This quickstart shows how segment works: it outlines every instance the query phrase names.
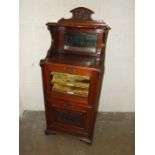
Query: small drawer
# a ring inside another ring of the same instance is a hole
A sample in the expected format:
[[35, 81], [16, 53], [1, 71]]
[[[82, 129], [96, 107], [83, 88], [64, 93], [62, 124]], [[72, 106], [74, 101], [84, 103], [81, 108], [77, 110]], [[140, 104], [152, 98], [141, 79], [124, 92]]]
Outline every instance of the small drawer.
[[64, 100], [59, 100], [51, 99], [51, 102], [49, 102], [53, 107], [57, 107], [65, 109], [79, 111], [83, 111], [83, 112], [87, 111], [88, 107], [89, 109], [92, 107], [86, 106], [81, 106], [80, 104], [68, 101]]
[[62, 100], [66, 101], [67, 102], [72, 102], [77, 105], [88, 105], [88, 98], [84, 97], [80, 97], [75, 95], [68, 94], [56, 92], [57, 91], [52, 91], [51, 95], [49, 99]]

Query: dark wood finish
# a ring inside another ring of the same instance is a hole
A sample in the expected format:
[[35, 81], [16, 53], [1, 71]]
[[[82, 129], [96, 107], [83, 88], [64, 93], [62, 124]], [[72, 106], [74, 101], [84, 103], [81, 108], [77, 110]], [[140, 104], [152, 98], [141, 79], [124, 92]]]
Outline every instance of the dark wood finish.
[[[97, 110], [101, 87], [102, 82], [102, 78], [104, 71], [104, 63], [106, 42], [108, 33], [110, 27], [104, 22], [93, 20], [91, 17], [92, 11], [86, 8], [80, 7], [72, 10], [71, 11], [73, 15], [71, 19], [65, 19], [63, 18], [58, 21], [58, 23], [47, 23], [48, 30], [50, 31], [51, 37], [51, 46], [47, 53], [46, 57], [40, 61], [40, 64], [42, 71], [43, 87], [44, 97], [46, 118], [47, 128], [45, 131], [45, 135], [52, 134], [56, 134], [56, 132], [68, 133], [80, 137], [80, 140], [90, 144], [92, 143], [93, 131]], [[88, 97], [85, 97], [72, 94], [67, 94], [59, 92], [54, 91], [51, 83], [52, 77], [51, 72], [65, 73], [73, 75], [87, 76], [90, 80], [89, 81]], [[85, 34], [97, 34], [97, 38], [96, 49], [94, 52], [89, 51], [89, 47], [85, 52], [76, 50], [64, 50], [64, 36], [66, 32], [73, 32]]]

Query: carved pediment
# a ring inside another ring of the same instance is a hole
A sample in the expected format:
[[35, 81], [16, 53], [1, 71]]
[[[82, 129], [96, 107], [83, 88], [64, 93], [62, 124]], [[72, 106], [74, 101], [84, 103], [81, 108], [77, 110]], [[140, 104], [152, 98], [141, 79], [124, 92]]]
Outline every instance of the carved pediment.
[[91, 16], [94, 12], [91, 10], [87, 8], [83, 7], [79, 7], [77, 8], [76, 8], [70, 11], [72, 13], [72, 17], [68, 19], [63, 18], [58, 21], [58, 25], [59, 24], [63, 26], [78, 27], [88, 27], [86, 28], [90, 27], [106, 29], [110, 29], [110, 28], [104, 21], [100, 20], [93, 20], [91, 17]]
[[70, 11], [73, 15], [72, 18], [73, 19], [87, 20], [91, 20], [91, 16], [94, 12], [91, 10], [83, 7], [80, 7], [76, 8]]

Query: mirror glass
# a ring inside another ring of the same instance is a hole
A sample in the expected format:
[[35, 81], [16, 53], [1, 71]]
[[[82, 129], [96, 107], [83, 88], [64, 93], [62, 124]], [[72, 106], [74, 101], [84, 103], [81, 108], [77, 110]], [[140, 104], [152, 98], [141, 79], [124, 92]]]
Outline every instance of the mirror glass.
[[96, 52], [97, 44], [97, 42], [98, 34], [85, 33], [77, 32], [65, 32], [64, 37], [64, 50], [80, 51], [83, 52]]

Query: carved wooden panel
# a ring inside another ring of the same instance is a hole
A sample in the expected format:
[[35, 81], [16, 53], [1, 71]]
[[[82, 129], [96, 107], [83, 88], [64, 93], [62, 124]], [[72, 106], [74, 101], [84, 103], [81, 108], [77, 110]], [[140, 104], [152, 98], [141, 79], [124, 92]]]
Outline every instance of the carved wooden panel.
[[72, 19], [73, 18], [75, 19], [86, 20], [90, 20], [91, 18], [91, 14], [95, 13], [91, 10], [83, 7], [80, 7], [72, 10], [71, 11], [73, 15]]
[[84, 124], [86, 117], [86, 113], [78, 111], [74, 111], [57, 108], [54, 108], [54, 121], [60, 123], [71, 125], [83, 128], [85, 128], [85, 122]]
[[61, 109], [57, 110], [57, 121], [63, 123], [68, 123], [74, 125], [80, 126], [80, 120], [82, 116], [82, 113], [78, 112], [74, 113], [76, 112], [73, 112], [65, 110], [59, 110]]

